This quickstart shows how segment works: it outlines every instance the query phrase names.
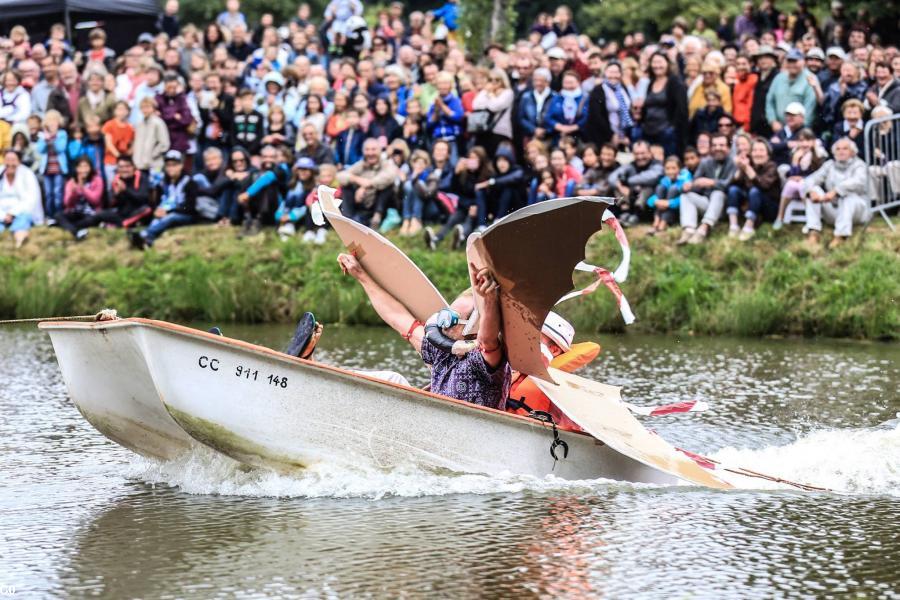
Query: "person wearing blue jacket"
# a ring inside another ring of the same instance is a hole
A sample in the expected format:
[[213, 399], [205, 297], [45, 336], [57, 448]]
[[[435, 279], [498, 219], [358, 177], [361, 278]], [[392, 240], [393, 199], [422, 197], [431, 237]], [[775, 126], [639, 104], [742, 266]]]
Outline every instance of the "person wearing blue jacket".
[[455, 32], [458, 28], [458, 16], [459, 10], [457, 2], [459, 0], [449, 0], [444, 5], [431, 13], [435, 21], [443, 21], [444, 24], [449, 32]]
[[582, 89], [578, 75], [573, 71], [567, 71], [563, 74], [562, 83], [562, 88], [557, 96], [553, 98], [545, 117], [546, 128], [553, 138], [554, 145], [562, 135], [566, 135], [581, 138], [582, 129], [586, 126], [588, 119], [588, 105], [587, 98]]
[[279, 150], [272, 146], [268, 145], [263, 147], [260, 154], [261, 162], [261, 173], [246, 190], [237, 197], [238, 203], [244, 207], [244, 220], [240, 237], [251, 236], [260, 233], [262, 224], [271, 225], [275, 224], [275, 213], [282, 200], [287, 193], [291, 175], [290, 163], [286, 161], [279, 161]]
[[654, 235], [659, 232], [665, 231], [668, 227], [674, 224], [680, 205], [680, 199], [684, 184], [692, 180], [691, 172], [682, 166], [680, 159], [676, 156], [669, 156], [664, 163], [664, 174], [657, 185], [655, 193], [648, 198], [647, 204], [654, 212], [653, 224], [647, 235]]
[[334, 159], [336, 164], [342, 166], [348, 166], [356, 163], [363, 158], [362, 146], [366, 135], [360, 128], [361, 114], [355, 109], [349, 109], [345, 116], [346, 128], [337, 135], [334, 144]]
[[433, 105], [428, 109], [427, 120], [427, 128], [432, 140], [444, 140], [450, 144], [451, 152], [451, 161], [455, 164], [458, 158], [458, 140], [462, 134], [462, 124], [464, 116], [464, 111], [461, 101], [453, 92], [454, 80], [452, 75], [446, 72], [440, 72], [434, 81], [438, 92]]
[[306, 226], [306, 231], [303, 237], [304, 242], [316, 242], [315, 226], [312, 221], [306, 201], [310, 193], [315, 189], [318, 166], [310, 157], [300, 157], [293, 166], [296, 177], [296, 182], [280, 203], [275, 213], [275, 219], [278, 226], [278, 232], [283, 240], [295, 234], [300, 227]]
[[39, 173], [43, 176], [44, 198], [44, 209], [46, 215], [55, 215], [63, 210], [64, 200], [64, 189], [65, 179], [69, 171], [67, 151], [68, 147], [68, 134], [62, 127], [62, 116], [57, 110], [48, 110], [43, 119], [43, 129], [40, 133], [35, 147], [36, 154], [39, 158]]
[[532, 139], [543, 139], [547, 136], [546, 115], [557, 94], [550, 87], [552, 77], [549, 70], [545, 68], [537, 68], [532, 75], [532, 86], [522, 94], [518, 105], [517, 118], [519, 129], [523, 138], [523, 145]]

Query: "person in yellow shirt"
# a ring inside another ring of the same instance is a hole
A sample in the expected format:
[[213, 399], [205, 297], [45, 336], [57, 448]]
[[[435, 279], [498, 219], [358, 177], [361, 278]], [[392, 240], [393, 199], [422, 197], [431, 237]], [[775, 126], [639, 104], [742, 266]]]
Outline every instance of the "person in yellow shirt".
[[731, 114], [733, 109], [731, 91], [721, 78], [719, 66], [713, 62], [708, 61], [703, 63], [701, 70], [702, 82], [694, 89], [689, 101], [689, 118], [693, 118], [696, 111], [706, 106], [706, 90], [711, 88], [718, 91], [722, 101], [722, 106], [726, 113]]

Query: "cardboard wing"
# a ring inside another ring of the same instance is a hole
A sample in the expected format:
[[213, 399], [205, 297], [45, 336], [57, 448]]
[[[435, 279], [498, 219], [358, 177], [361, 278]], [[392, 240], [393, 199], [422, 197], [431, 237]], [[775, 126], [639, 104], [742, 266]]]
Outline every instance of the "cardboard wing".
[[391, 295], [401, 301], [414, 317], [423, 322], [436, 312], [448, 306], [447, 302], [430, 280], [401, 250], [377, 232], [343, 215], [334, 202], [335, 189], [319, 185], [317, 196], [324, 215], [342, 241], [349, 253], [353, 254], [373, 279]]
[[542, 360], [540, 349], [540, 331], [547, 314], [560, 298], [574, 287], [572, 275], [577, 264], [585, 259], [585, 247], [590, 237], [601, 228], [604, 211], [614, 202], [611, 198], [589, 197], [574, 197], [547, 201], [523, 208], [496, 222], [481, 233], [470, 236], [467, 246], [468, 260], [477, 267], [488, 266], [499, 283], [504, 342], [511, 367], [519, 372], [553, 382]]

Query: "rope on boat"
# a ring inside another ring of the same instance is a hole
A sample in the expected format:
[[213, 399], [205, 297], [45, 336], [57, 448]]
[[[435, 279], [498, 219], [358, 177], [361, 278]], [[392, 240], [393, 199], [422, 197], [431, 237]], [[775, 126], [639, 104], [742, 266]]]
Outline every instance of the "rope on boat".
[[97, 313], [88, 315], [80, 315], [51, 317], [29, 318], [20, 319], [0, 320], [0, 325], [41, 322], [50, 321], [106, 321], [115, 320], [119, 318], [115, 309], [103, 309]]

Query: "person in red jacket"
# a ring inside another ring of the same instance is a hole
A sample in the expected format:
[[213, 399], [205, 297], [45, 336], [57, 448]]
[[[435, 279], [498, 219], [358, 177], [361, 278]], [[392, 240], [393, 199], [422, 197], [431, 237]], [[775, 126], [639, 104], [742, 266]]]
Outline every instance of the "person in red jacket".
[[736, 58], [737, 81], [735, 82], [732, 94], [733, 110], [733, 118], [741, 129], [746, 132], [750, 131], [751, 113], [753, 104], [754, 90], [758, 81], [758, 75], [751, 72], [751, 65], [750, 60], [747, 56], [742, 54]]

